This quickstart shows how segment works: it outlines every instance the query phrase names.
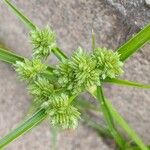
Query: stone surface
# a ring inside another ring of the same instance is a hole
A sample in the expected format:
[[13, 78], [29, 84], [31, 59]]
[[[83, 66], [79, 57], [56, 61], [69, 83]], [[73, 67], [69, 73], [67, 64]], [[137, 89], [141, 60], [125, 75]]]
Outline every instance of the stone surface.
[[[123, 43], [134, 33], [150, 21], [150, 11], [143, 0], [129, 0], [125, 1], [121, 0], [71, 0], [34, 0], [30, 1], [12, 0], [22, 11], [38, 25], [42, 27], [46, 25], [51, 25], [56, 32], [58, 39], [59, 46], [69, 55], [79, 46], [81, 46], [90, 52], [91, 42], [91, 32], [92, 28], [96, 34], [97, 43], [102, 46], [114, 49]], [[29, 107], [31, 99], [26, 90], [25, 85], [17, 80], [16, 72], [8, 65], [0, 62], [0, 138], [7, 133], [19, 123], [24, 117]], [[150, 121], [149, 119], [150, 111], [149, 107], [150, 103], [150, 92], [147, 90], [106, 85], [105, 89], [108, 96], [112, 101], [116, 108], [129, 123], [136, 130], [146, 143], [150, 143], [150, 131], [149, 133]], [[30, 58], [31, 50], [31, 46], [28, 39], [28, 30], [5, 5], [1, 0], [0, 3], [0, 42], [17, 53]], [[81, 125], [76, 131], [60, 133], [58, 139], [58, 150], [80, 150], [84, 149], [89, 150], [109, 150], [113, 149], [108, 145], [91, 130], [85, 126]], [[48, 150], [51, 146], [51, 132], [48, 123], [45, 122], [29, 133], [8, 146], [7, 150], [27, 150], [25, 149], [34, 150]], [[150, 83], [150, 46], [148, 45], [126, 62], [125, 69], [126, 74], [122, 77], [124, 78], [135, 81]], [[56, 59], [53, 58], [50, 62], [56, 64]]]

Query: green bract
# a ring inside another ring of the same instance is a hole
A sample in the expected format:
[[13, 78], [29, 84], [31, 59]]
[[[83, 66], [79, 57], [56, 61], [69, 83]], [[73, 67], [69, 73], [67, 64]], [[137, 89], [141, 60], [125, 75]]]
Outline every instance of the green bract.
[[35, 30], [31, 31], [30, 35], [31, 41], [33, 45], [33, 56], [34, 58], [45, 59], [48, 57], [51, 52], [52, 49], [55, 48], [56, 48], [56, 42], [55, 33], [49, 28], [51, 27], [46, 26], [48, 27], [46, 27], [43, 29], [38, 29], [38, 28]]

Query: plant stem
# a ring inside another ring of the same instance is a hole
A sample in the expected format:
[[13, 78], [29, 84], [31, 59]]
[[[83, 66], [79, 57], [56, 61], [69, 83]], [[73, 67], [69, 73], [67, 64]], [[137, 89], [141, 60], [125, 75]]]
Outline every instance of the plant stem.
[[3, 138], [0, 141], [0, 149], [1, 149], [8, 144], [19, 137], [20, 136], [24, 134], [28, 131], [32, 129], [34, 127], [40, 123], [46, 118], [47, 114], [46, 114], [44, 109], [42, 109], [40, 110], [28, 119], [22, 123], [15, 129], [13, 130]]
[[110, 111], [105, 101], [103, 92], [102, 87], [98, 86], [97, 89], [97, 99], [99, 103], [101, 106], [101, 107], [104, 117], [105, 118], [109, 128], [108, 128], [110, 132], [114, 138], [114, 139], [116, 142], [120, 147], [120, 148], [124, 148], [125, 142], [122, 136], [120, 135], [115, 127], [112, 116], [111, 115]]
[[[138, 136], [134, 130], [130, 127], [129, 126], [119, 113], [117, 111], [110, 102], [111, 101], [108, 101], [105, 97], [105, 101], [107, 105], [107, 106], [109, 109], [112, 116], [115, 120], [118, 125], [119, 125], [127, 132], [133, 142], [134, 141], [141, 149], [142, 150], [148, 150], [147, 146], [143, 143], [143, 142]], [[93, 97], [97, 98], [97, 95], [96, 86], [94, 86], [90, 88], [89, 91], [93, 96]]]

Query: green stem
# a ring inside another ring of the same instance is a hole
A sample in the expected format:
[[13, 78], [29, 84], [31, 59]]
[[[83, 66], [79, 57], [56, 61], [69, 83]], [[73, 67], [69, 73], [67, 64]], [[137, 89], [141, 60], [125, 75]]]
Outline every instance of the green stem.
[[13, 130], [3, 138], [0, 141], [0, 149], [1, 149], [8, 144], [19, 137], [20, 136], [24, 134], [28, 131], [32, 129], [35, 126], [43, 121], [46, 117], [47, 116], [44, 109], [42, 109], [40, 110], [31, 117], [18, 126], [17, 128]]
[[[115, 120], [117, 124], [121, 126], [127, 133], [130, 137], [132, 141], [134, 141], [141, 149], [142, 150], [148, 150], [147, 146], [143, 143], [143, 142], [138, 136], [134, 130], [130, 127], [129, 126], [126, 122], [122, 117], [113, 106], [110, 101], [108, 101], [105, 97], [105, 101], [109, 109], [112, 116]], [[94, 86], [90, 88], [89, 91], [96, 99], [97, 97], [96, 86]]]
[[58, 48], [54, 48], [53, 50], [52, 48], [52, 51], [57, 58], [61, 61], [65, 60], [66, 58], [67, 60], [67, 56], [63, 53], [63, 51]]
[[111, 115], [110, 111], [105, 101], [103, 92], [102, 87], [99, 87], [98, 85], [97, 90], [97, 99], [101, 106], [102, 111], [108, 125], [109, 129], [109, 130], [114, 138], [117, 144], [122, 148], [124, 148], [125, 142], [121, 135], [120, 135], [115, 127], [112, 116]]

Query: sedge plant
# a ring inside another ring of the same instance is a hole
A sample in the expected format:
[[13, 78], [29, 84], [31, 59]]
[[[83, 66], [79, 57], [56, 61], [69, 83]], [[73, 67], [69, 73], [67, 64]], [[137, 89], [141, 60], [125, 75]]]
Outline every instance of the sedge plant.
[[[75, 50], [71, 56], [69, 57], [60, 49], [56, 41], [56, 36], [51, 27], [47, 26], [44, 28], [40, 28], [29, 19], [8, 0], [3, 0], [3, 2], [9, 6], [17, 16], [26, 26], [29, 30], [29, 36], [32, 46], [32, 59], [25, 58], [7, 50], [0, 48], [0, 60], [8, 63], [12, 65], [18, 75], [18, 79], [27, 83], [27, 88], [33, 99], [31, 116], [22, 122], [17, 128], [13, 130], [1, 139], [0, 140], [0, 150], [6, 146], [11, 142], [27, 132], [47, 118], [50, 122], [51, 126], [62, 129], [74, 129], [78, 127], [78, 121], [82, 118], [93, 128], [104, 135], [112, 138], [116, 142], [118, 149], [125, 150], [133, 150], [135, 149], [148, 150], [149, 148], [139, 137], [136, 133], [121, 116], [105, 96], [103, 90], [103, 84], [108, 83], [149, 89], [150, 85], [141, 84], [139, 83], [121, 79], [118, 77], [124, 72], [123, 67], [125, 60], [138, 50], [150, 40], [150, 25], [148, 25], [123, 45], [115, 51], [101, 47], [96, 44], [94, 34], [92, 34], [92, 49], [90, 53], [88, 53], [81, 47]], [[86, 109], [99, 112], [102, 112], [106, 123], [105, 127], [95, 122], [84, 113]], [[100, 106], [97, 108], [83, 99], [78, 98], [84, 92], [89, 92], [95, 99]], [[55, 66], [51, 66], [45, 62], [52, 53], [59, 59], [59, 63]], [[121, 127], [128, 135], [129, 139], [127, 139], [119, 132], [118, 127]]]

